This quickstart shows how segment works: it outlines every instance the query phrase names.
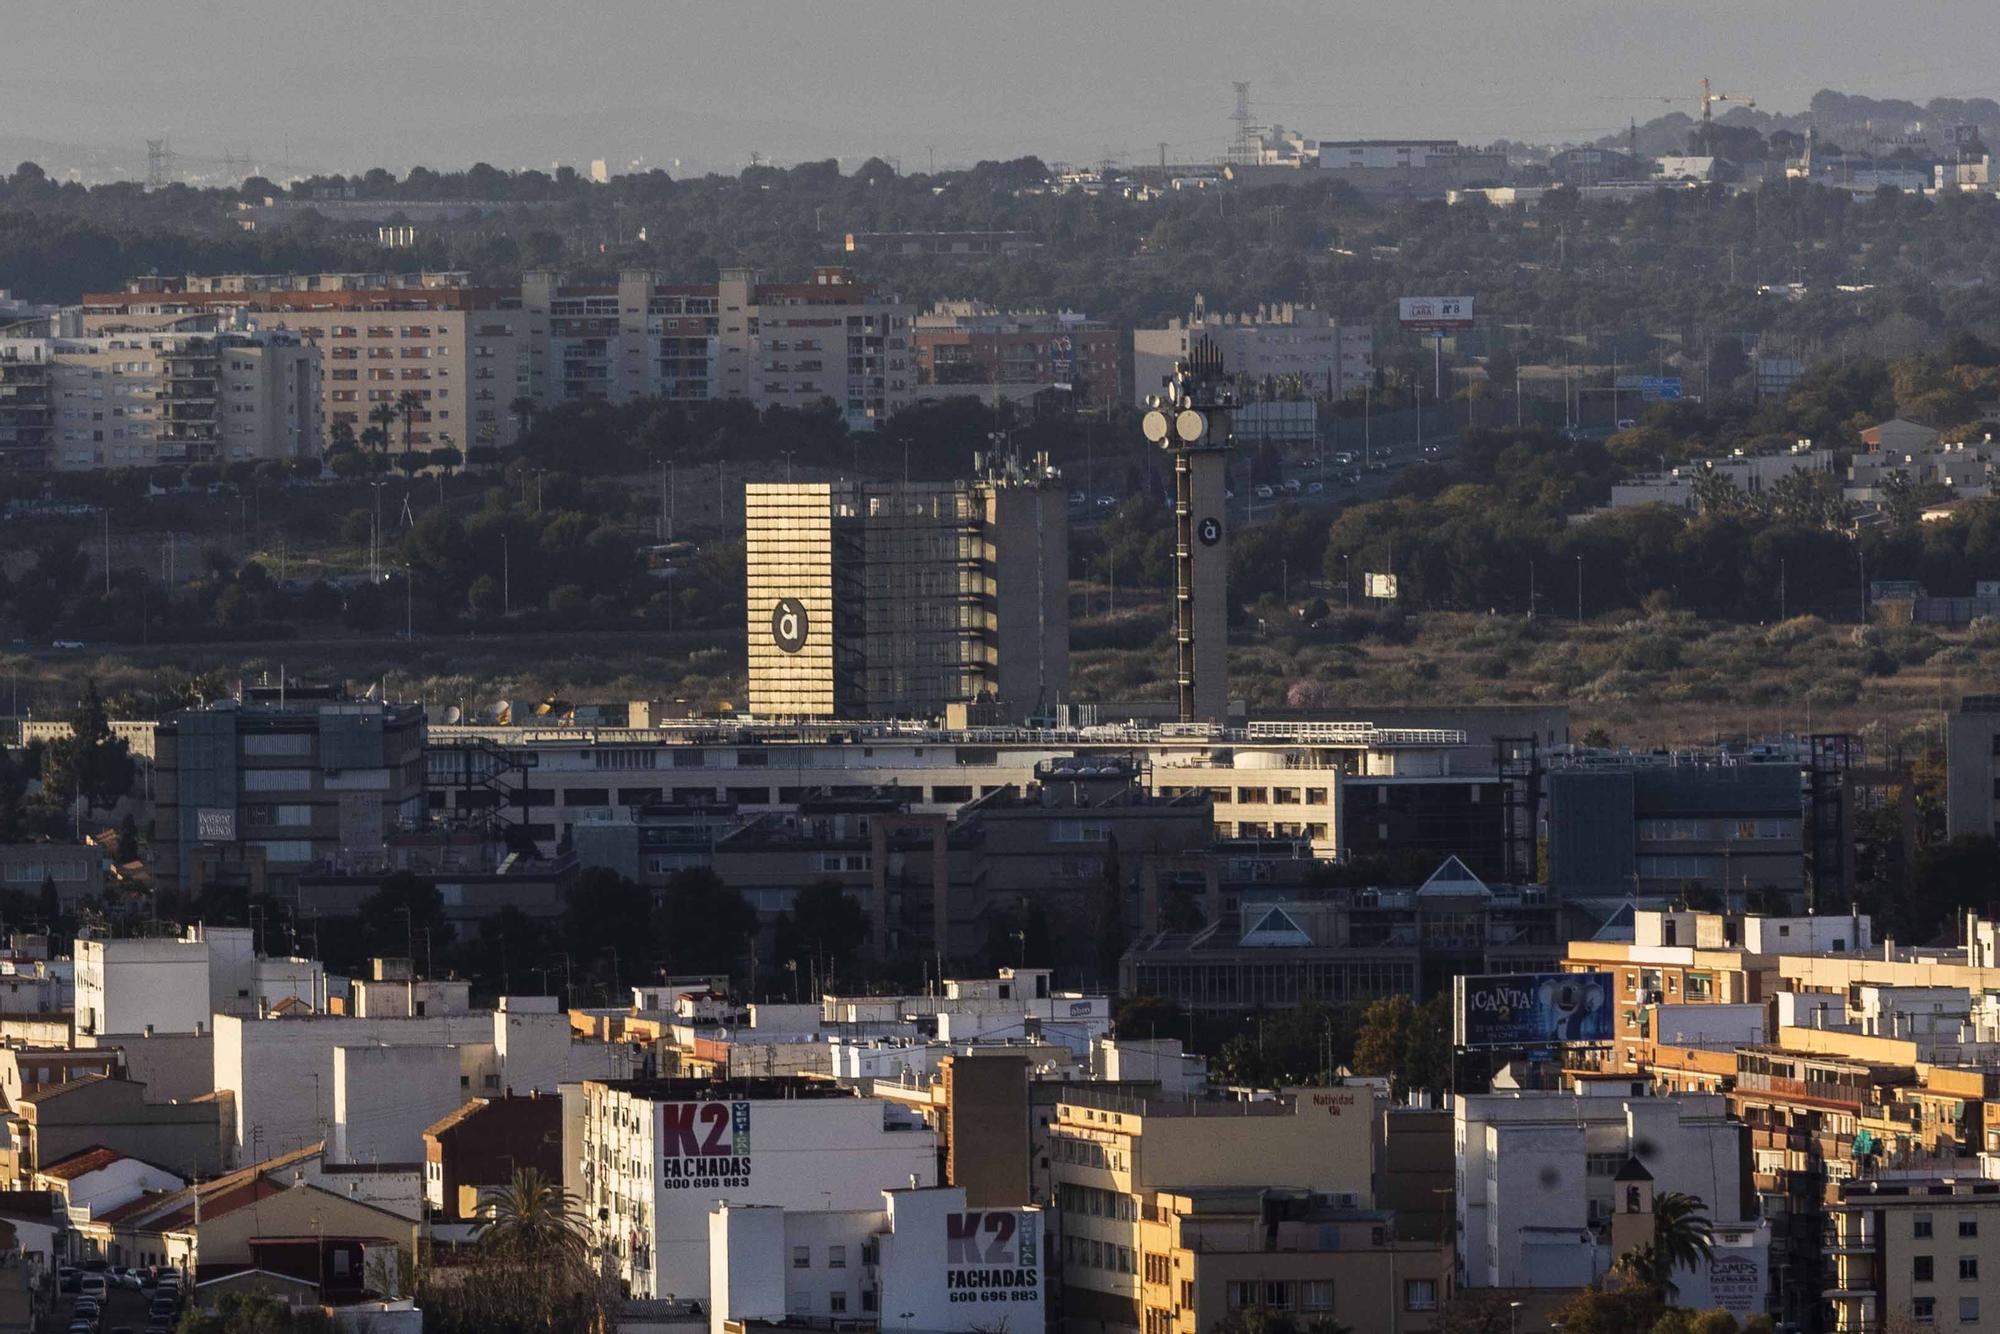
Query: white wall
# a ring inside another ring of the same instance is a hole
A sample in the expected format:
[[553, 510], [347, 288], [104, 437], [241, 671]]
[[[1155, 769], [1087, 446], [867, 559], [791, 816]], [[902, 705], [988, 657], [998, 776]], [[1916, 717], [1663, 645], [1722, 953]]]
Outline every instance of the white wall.
[[936, 1134], [926, 1129], [885, 1130], [885, 1104], [874, 1099], [814, 1098], [787, 1101], [763, 1100], [722, 1104], [734, 1114], [736, 1107], [747, 1107], [749, 1152], [747, 1173], [726, 1179], [741, 1184], [719, 1185], [703, 1165], [714, 1160], [680, 1155], [678, 1137], [666, 1134], [664, 1117], [688, 1104], [650, 1104], [649, 1141], [661, 1147], [648, 1161], [653, 1180], [653, 1293], [672, 1292], [681, 1297], [707, 1297], [708, 1214], [717, 1202], [767, 1204], [800, 1211], [878, 1208], [882, 1189], [907, 1186], [913, 1175], [920, 1186], [936, 1184]]
[[124, 939], [116, 940], [77, 940], [75, 948], [77, 1002], [76, 1023], [79, 1033], [108, 1034], [143, 1033], [149, 1024], [157, 1033], [189, 1033], [209, 1027], [211, 1008], [208, 948], [204, 942], [169, 939]]
[[709, 1274], [708, 1278], [710, 1334], [723, 1334], [726, 1321], [781, 1321], [786, 1309], [785, 1211], [779, 1208], [721, 1204], [712, 1210], [708, 1219]]
[[1744, 947], [1754, 953], [1795, 954], [1839, 952], [1852, 953], [1867, 951], [1871, 946], [1871, 918], [1859, 914], [1851, 916], [1780, 917], [1746, 916], [1744, 923]]
[[488, 1016], [369, 1020], [341, 1017], [259, 1019], [225, 1015], [215, 1017], [213, 1086], [235, 1095], [238, 1163], [300, 1148], [330, 1137], [333, 1116], [335, 1048], [351, 1045], [475, 1045], [490, 1056], [491, 1025]]
[[491, 1012], [491, 1043], [494, 1049], [499, 1085], [490, 1089], [475, 1087], [470, 1093], [555, 1091], [560, 1084], [588, 1079], [628, 1078], [638, 1068], [639, 1054], [620, 1044], [576, 1040], [567, 1013], [505, 1010]]
[[956, 1332], [999, 1329], [1032, 1332], [1045, 1327], [1043, 1215], [1039, 1208], [968, 1210], [962, 1188], [941, 1188], [888, 1190], [890, 1234], [881, 1240], [881, 1309], [909, 1330]]
[[65, 1194], [69, 1209], [73, 1212], [84, 1209], [100, 1212], [116, 1208], [137, 1199], [148, 1191], [172, 1191], [181, 1189], [186, 1183], [178, 1176], [135, 1158], [122, 1158], [104, 1167], [69, 1180]]
[[1660, 1004], [1653, 1007], [1655, 1041], [1665, 1045], [1677, 1045], [1711, 1050], [1765, 1042], [1767, 1038], [1768, 1011], [1763, 1003], [1730, 1003], [1726, 1004]]
[[461, 1089], [461, 1053], [455, 1046], [415, 1045], [411, 1046], [346, 1046], [333, 1049], [333, 1120], [330, 1157], [335, 1163], [422, 1162], [424, 1158], [423, 1130], [463, 1104], [467, 1095]]

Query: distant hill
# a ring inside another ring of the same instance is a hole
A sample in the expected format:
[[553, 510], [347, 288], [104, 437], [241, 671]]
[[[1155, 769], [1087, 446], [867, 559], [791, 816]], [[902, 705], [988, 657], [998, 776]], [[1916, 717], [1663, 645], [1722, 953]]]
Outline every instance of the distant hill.
[[[2000, 143], [2000, 103], [1988, 98], [1938, 98], [1922, 104], [1902, 99], [1882, 99], [1822, 89], [1813, 96], [1807, 110], [1793, 114], [1734, 106], [1717, 110], [1716, 123], [1751, 129], [1766, 137], [1780, 130], [1803, 135], [1810, 126], [1821, 143], [1836, 144], [1854, 154], [1868, 152], [1868, 145], [1920, 141], [1942, 148], [1954, 125], [1976, 126], [1984, 143]], [[1698, 113], [1676, 110], [1636, 125], [1636, 145], [1641, 154], [1654, 154], [1687, 152], [1688, 135], [1698, 125]], [[1625, 148], [1629, 135], [1615, 133], [1598, 141], [1602, 146]]]

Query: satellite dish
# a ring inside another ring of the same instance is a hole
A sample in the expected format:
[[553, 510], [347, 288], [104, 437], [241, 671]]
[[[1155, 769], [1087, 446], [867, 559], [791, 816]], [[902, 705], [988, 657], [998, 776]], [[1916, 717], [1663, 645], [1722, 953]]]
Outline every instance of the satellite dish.
[[1174, 420], [1174, 431], [1183, 442], [1193, 443], [1201, 438], [1207, 429], [1207, 420], [1202, 413], [1191, 409], [1180, 412]]
[[1157, 410], [1147, 411], [1142, 420], [1142, 431], [1148, 441], [1155, 443], [1163, 443], [1169, 435], [1169, 427], [1168, 420], [1164, 412]]
[[456, 705], [450, 705], [444, 710], [443, 720], [446, 725], [456, 725], [462, 721], [463, 715], [461, 708]]
[[496, 701], [489, 706], [489, 714], [495, 723], [503, 726], [511, 723], [511, 705], [509, 701], [502, 699]]

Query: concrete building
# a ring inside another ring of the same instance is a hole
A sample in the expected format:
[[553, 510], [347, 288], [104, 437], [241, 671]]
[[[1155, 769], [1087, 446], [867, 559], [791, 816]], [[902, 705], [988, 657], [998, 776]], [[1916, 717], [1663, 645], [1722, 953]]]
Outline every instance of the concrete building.
[[750, 484], [746, 486], [747, 627], [750, 708], [759, 717], [940, 718], [953, 703], [995, 704], [1010, 721], [1051, 710], [1067, 693], [1067, 515], [1057, 473], [1039, 463], [1030, 469], [999, 465], [978, 482], [963, 484]]
[[1505, 154], [1468, 147], [1455, 140], [1392, 139], [1382, 140], [1336, 140], [1312, 138], [1274, 125], [1268, 132], [1231, 150], [1232, 160], [1226, 170], [1229, 179], [1249, 188], [1275, 184], [1301, 185], [1327, 180], [1338, 180], [1367, 195], [1408, 198], [1444, 198], [1450, 189], [1505, 184], [1511, 171]]
[[197, 318], [171, 328], [128, 329], [85, 337], [0, 338], [0, 456], [8, 465], [70, 471], [149, 467], [160, 464], [317, 460], [323, 441], [317, 407], [321, 390], [319, 360], [311, 344], [293, 332], [220, 327], [214, 318]]
[[[316, 445], [330, 440], [341, 423], [358, 433], [370, 426], [369, 412], [413, 392], [420, 405], [408, 423], [411, 448], [511, 446], [521, 426], [509, 406], [522, 391], [523, 315], [519, 290], [473, 288], [462, 274], [346, 274], [224, 275], [134, 279], [123, 292], [84, 295], [81, 319], [85, 333], [114, 329], [171, 328], [190, 317], [219, 316], [265, 331], [285, 331], [318, 352]], [[392, 433], [392, 451], [404, 447], [401, 423]]]
[[1348, 1005], [1399, 994], [1420, 999], [1449, 991], [1453, 975], [1552, 971], [1573, 934], [1591, 935], [1604, 923], [1601, 915], [1581, 904], [1569, 905], [1540, 886], [1488, 886], [1453, 859], [1421, 886], [1354, 889], [1296, 889], [1232, 886], [1221, 910], [1195, 931], [1163, 929], [1139, 936], [1121, 960], [1121, 993], [1165, 997], [1191, 1010], [1220, 1014], [1309, 1004]]
[[1374, 370], [1373, 326], [1365, 321], [1343, 319], [1312, 307], [1284, 304], [1233, 314], [1210, 311], [1200, 296], [1188, 317], [1170, 319], [1163, 328], [1133, 330], [1132, 400], [1142, 406], [1147, 396], [1158, 392], [1166, 376], [1205, 338], [1214, 344], [1230, 374], [1258, 384], [1296, 379], [1308, 395], [1340, 399], [1370, 383]]
[[251, 929], [197, 925], [175, 936], [100, 939], [84, 937], [76, 941], [77, 1033], [93, 1037], [189, 1035], [209, 1029], [214, 1014], [259, 1015], [291, 999], [322, 1010], [326, 1003], [326, 976], [321, 963], [299, 958], [271, 958], [257, 952]]
[[1580, 1288], [1602, 1279], [1618, 1256], [1651, 1235], [1651, 1202], [1657, 1193], [1680, 1192], [1700, 1199], [1715, 1231], [1717, 1258], [1729, 1260], [1719, 1289], [1711, 1264], [1675, 1275], [1678, 1304], [1697, 1310], [1721, 1307], [1740, 1317], [1764, 1312], [1769, 1224], [1753, 1217], [1746, 1132], [1729, 1115], [1725, 1098], [1709, 1095], [1628, 1098], [1549, 1093], [1497, 1093], [1459, 1098], [1456, 1111], [1457, 1195], [1457, 1264], [1460, 1286], [1470, 1288]]
[[[459, 1015], [372, 1019], [299, 1015], [273, 1018], [217, 1017], [214, 1039], [213, 1088], [234, 1098], [237, 1111], [234, 1163], [326, 1141], [332, 1161], [393, 1161], [415, 1165], [423, 1161], [423, 1131], [470, 1097], [555, 1090], [560, 1084], [588, 1078], [623, 1078], [638, 1064], [629, 1048], [615, 1043], [574, 1039], [567, 1014], [517, 1007], [516, 998], [504, 998], [502, 1009]], [[349, 1141], [358, 1145], [363, 1122], [368, 1128], [368, 1156], [342, 1159], [339, 1126], [347, 1125]], [[414, 1072], [411, 1080], [362, 1078], [363, 1067], [393, 1068], [405, 1060]], [[408, 1055], [342, 1055], [345, 1049], [397, 1049], [421, 1049]], [[446, 1077], [455, 1085], [445, 1097]]]
[[881, 1208], [797, 1211], [775, 1206], [721, 1202], [709, 1216], [709, 1334], [766, 1324], [808, 1325], [897, 1322], [907, 1329], [962, 1334], [999, 1327], [1032, 1331], [1045, 1327], [1043, 1211], [1037, 1207], [968, 1209], [966, 1192], [953, 1186], [883, 1189]]
[[[1297, 719], [1251, 720], [1212, 730], [1105, 720], [1080, 709], [1078, 725], [1051, 728], [897, 727], [848, 723], [686, 720], [632, 728], [544, 728], [461, 724], [430, 727], [434, 801], [443, 819], [460, 821], [499, 809], [519, 811], [519, 828], [552, 855], [561, 839], [598, 817], [632, 816], [664, 804], [663, 831], [646, 851], [624, 840], [630, 862], [649, 877], [710, 860], [718, 837], [765, 814], [795, 814], [808, 795], [893, 789], [908, 794], [908, 814], [947, 817], [1003, 787], [1031, 788], [1042, 766], [1071, 759], [1136, 767], [1147, 790], [1164, 797], [1207, 794], [1216, 837], [1298, 839], [1322, 859], [1343, 854], [1343, 794], [1351, 782], [1380, 805], [1373, 789], [1389, 780], [1453, 782], [1474, 774], [1494, 782], [1494, 734], [1511, 735], [1512, 722], [1457, 710], [1396, 710], [1390, 723]], [[1443, 854], [1459, 850], [1436, 845], [1430, 801], [1398, 810], [1362, 832]]]
[[353, 854], [378, 855], [389, 835], [426, 822], [423, 712], [417, 706], [347, 699], [338, 688], [294, 686], [246, 687], [241, 697], [169, 714], [156, 729], [156, 873], [159, 890], [193, 899], [209, 884], [236, 879], [257, 891], [284, 893], [302, 872]]
[[974, 397], [989, 401], [1025, 401], [1052, 389], [1073, 395], [1074, 401], [1092, 408], [1107, 408], [1123, 401], [1123, 330], [1074, 312], [1008, 312], [977, 301], [946, 301], [913, 318], [912, 337], [917, 398]]
[[1726, 480], [1739, 492], [1752, 497], [1768, 494], [1779, 482], [1796, 475], [1833, 474], [1834, 451], [1813, 448], [1810, 441], [1800, 441], [1783, 453], [1751, 455], [1735, 454], [1720, 458], [1687, 462], [1660, 473], [1638, 475], [1613, 484], [1608, 507], [1614, 510], [1658, 503], [1693, 513], [1699, 509], [1695, 484], [1698, 476], [1709, 472]]
[[1947, 784], [1946, 829], [1948, 837], [1975, 836], [2000, 837], [2000, 695], [1963, 696], [1947, 718]]
[[763, 407], [811, 408], [830, 402], [853, 429], [873, 429], [912, 399], [917, 379], [910, 341], [911, 308], [838, 266], [817, 267], [808, 283], [771, 283], [753, 268], [725, 268], [716, 284], [670, 284], [648, 271], [626, 271], [614, 286], [573, 286], [551, 271], [524, 274], [518, 302], [525, 317], [522, 361], [524, 393], [543, 406], [595, 395], [616, 400], [647, 396], [687, 400], [742, 399]]
[[533, 1093], [471, 1099], [424, 1130], [424, 1204], [435, 1225], [467, 1225], [491, 1215], [486, 1193], [508, 1185], [517, 1171], [535, 1167], [551, 1182], [563, 1179], [561, 1099], [557, 1096]]
[[229, 1160], [229, 1147], [235, 1136], [233, 1102], [226, 1096], [205, 1096], [183, 1101], [147, 1101], [144, 1083], [99, 1074], [54, 1084], [21, 1095], [0, 1120], [7, 1127], [15, 1179], [30, 1177], [42, 1167], [97, 1146], [136, 1158], [190, 1179], [220, 1172]]
[[1848, 1334], [1895, 1328], [1899, 1319], [1914, 1328], [1967, 1329], [1983, 1327], [1985, 1317], [2000, 1309], [2000, 1189], [1976, 1172], [1962, 1177], [1926, 1177], [1846, 1183], [1833, 1188], [1834, 1199], [1828, 1203], [1830, 1272], [1826, 1298], [1832, 1309], [1831, 1331]]
[[588, 1081], [563, 1088], [565, 1187], [582, 1201], [594, 1242], [635, 1297], [710, 1298], [710, 1213], [718, 1207], [761, 1205], [798, 1213], [872, 1209], [886, 1188], [937, 1185], [937, 1137], [901, 1106], [874, 1098], [860, 1098], [832, 1085], [794, 1080], [753, 1080], [718, 1083], [690, 1080]]
[[1692, 885], [1738, 897], [1748, 890], [1774, 890], [1786, 903], [1798, 900], [1806, 888], [1806, 791], [1798, 763], [1731, 763], [1700, 755], [1683, 764], [1575, 766], [1548, 774], [1549, 888], [1566, 893], [1635, 892], [1644, 895], [1679, 894]]
[[53, 885], [63, 912], [73, 912], [82, 902], [101, 899], [105, 882], [105, 853], [91, 843], [38, 843], [0, 844], [0, 890], [38, 897], [45, 885]]
[[[1148, 1287], [1174, 1289], [1146, 1260], [1167, 1250], [1165, 1236], [1148, 1243], [1148, 1229], [1159, 1224], [1165, 1195], [1229, 1188], [1290, 1187], [1321, 1199], [1327, 1209], [1360, 1210], [1371, 1203], [1375, 1089], [1366, 1083], [1253, 1098], [1148, 1097], [1142, 1090], [1065, 1086], [1036, 1139], [1036, 1198], [1055, 1202], [1050, 1258], [1059, 1267], [1063, 1322], [1069, 1330], [1154, 1328], [1144, 1315], [1166, 1295], [1148, 1297]], [[1189, 1312], [1189, 1321], [1168, 1328], [1198, 1330]], [[1211, 1294], [1210, 1307], [1227, 1305]]]

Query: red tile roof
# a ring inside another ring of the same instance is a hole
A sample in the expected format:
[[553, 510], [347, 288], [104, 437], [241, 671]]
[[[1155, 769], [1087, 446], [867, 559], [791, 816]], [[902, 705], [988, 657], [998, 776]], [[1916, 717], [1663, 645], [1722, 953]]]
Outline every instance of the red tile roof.
[[100, 1170], [126, 1158], [124, 1154], [104, 1146], [94, 1145], [41, 1168], [39, 1174], [61, 1180], [73, 1180], [94, 1171]]

